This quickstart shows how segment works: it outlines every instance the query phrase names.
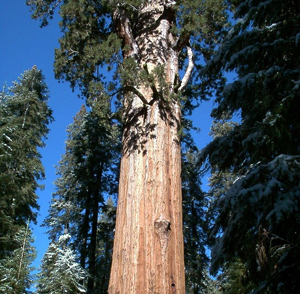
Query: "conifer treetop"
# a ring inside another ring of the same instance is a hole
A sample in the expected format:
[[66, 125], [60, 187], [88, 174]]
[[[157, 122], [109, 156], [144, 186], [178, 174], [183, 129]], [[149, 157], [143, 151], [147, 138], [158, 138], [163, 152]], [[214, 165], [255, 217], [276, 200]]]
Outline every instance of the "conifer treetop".
[[[41, 20], [41, 26], [48, 25], [49, 19], [53, 18], [54, 10], [59, 7], [59, 13], [61, 17], [60, 28], [64, 34], [60, 41], [60, 48], [55, 51], [55, 74], [57, 79], [69, 81], [72, 88], [79, 87], [85, 97], [96, 95], [109, 100], [107, 94], [121, 94], [125, 92], [132, 92], [139, 95], [137, 84], [153, 83], [159, 74], [159, 70], [153, 71], [147, 67], [147, 50], [156, 50], [154, 43], [147, 49], [140, 40], [147, 38], [147, 32], [156, 28], [162, 19], [167, 19], [165, 30], [165, 36], [157, 36], [157, 46], [164, 47], [171, 47], [179, 53], [181, 57], [180, 67], [186, 74], [180, 78], [176, 74], [177, 84], [173, 90], [180, 93], [184, 91], [189, 98], [199, 97], [199, 92], [197, 88], [199, 81], [192, 76], [193, 65], [199, 63], [210, 56], [211, 51], [221, 38], [226, 20], [223, 1], [218, 0], [198, 1], [117, 1], [113, 0], [95, 1], [78, 1], [46, 0], [42, 1], [28, 0], [26, 4], [31, 7], [33, 18]], [[164, 67], [164, 57], [157, 55], [161, 60], [156, 64]], [[107, 70], [111, 72], [107, 75], [102, 73]], [[187, 87], [188, 81], [193, 85]], [[114, 83], [110, 82], [113, 77]]]

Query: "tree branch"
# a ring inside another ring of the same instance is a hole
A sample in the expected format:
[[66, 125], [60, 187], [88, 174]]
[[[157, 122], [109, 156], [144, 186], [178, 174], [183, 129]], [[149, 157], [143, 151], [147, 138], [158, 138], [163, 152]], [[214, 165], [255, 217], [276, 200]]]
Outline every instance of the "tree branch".
[[186, 88], [187, 83], [188, 83], [192, 73], [192, 71], [194, 67], [194, 57], [193, 52], [190, 46], [187, 46], [188, 61], [188, 65], [184, 76], [182, 80], [179, 88], [177, 89], [180, 91], [182, 91], [185, 86]]
[[125, 86], [123, 87], [119, 90], [118, 91], [113, 93], [112, 95], [116, 95], [117, 93], [130, 91], [131, 92], [135, 94], [136, 96], [140, 98], [140, 99], [143, 103], [148, 105], [149, 103], [142, 93], [133, 86]]
[[113, 19], [119, 31], [119, 35], [124, 42], [124, 44], [123, 48], [129, 48], [128, 52], [124, 54], [125, 56], [123, 57], [134, 57], [137, 61], [140, 57], [139, 47], [135, 41], [132, 31], [130, 21], [124, 9], [118, 8], [114, 11]]
[[183, 31], [179, 37], [178, 38], [176, 42], [173, 46], [174, 50], [177, 50], [175, 51], [180, 52], [183, 48], [189, 44], [190, 40], [190, 32]]
[[277, 235], [270, 232], [265, 229], [263, 229], [264, 232], [269, 235], [273, 237], [281, 240], [290, 245], [294, 247], [299, 247], [295, 244], [294, 244], [287, 240]]

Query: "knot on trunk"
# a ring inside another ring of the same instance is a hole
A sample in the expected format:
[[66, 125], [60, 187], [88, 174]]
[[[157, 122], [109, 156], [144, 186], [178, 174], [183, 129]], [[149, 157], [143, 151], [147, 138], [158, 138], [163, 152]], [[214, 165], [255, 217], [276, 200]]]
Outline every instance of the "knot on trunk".
[[155, 220], [154, 225], [156, 232], [161, 240], [166, 240], [169, 238], [171, 230], [171, 224], [170, 220], [166, 219], [161, 216], [159, 218]]

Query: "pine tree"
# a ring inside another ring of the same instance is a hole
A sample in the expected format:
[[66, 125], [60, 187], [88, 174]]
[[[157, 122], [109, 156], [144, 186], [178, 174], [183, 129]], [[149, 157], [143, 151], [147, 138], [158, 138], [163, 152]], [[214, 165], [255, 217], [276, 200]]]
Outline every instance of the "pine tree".
[[15, 245], [15, 249], [7, 254], [4, 258], [0, 260], [0, 293], [13, 294], [23, 294], [32, 293], [28, 290], [32, 286], [34, 282], [34, 278], [32, 275], [33, 268], [31, 265], [36, 256], [35, 248], [31, 245], [33, 241], [32, 233], [29, 227], [29, 223], [28, 221], [26, 227], [21, 227], [13, 238], [13, 241]]
[[206, 270], [208, 265], [208, 258], [206, 254], [205, 247], [206, 235], [204, 218], [205, 214], [204, 209], [205, 200], [203, 191], [201, 189], [201, 185], [199, 172], [199, 168], [196, 167], [197, 153], [193, 153], [189, 151], [184, 156], [182, 177], [183, 189], [183, 215], [184, 235], [185, 257], [185, 261], [186, 283], [187, 293], [193, 294], [204, 293], [206, 289], [205, 285], [208, 277], [206, 274]]
[[[105, 199], [116, 194], [118, 181], [119, 159], [119, 147], [120, 143], [118, 127], [116, 124], [110, 124], [106, 117], [108, 109], [95, 100], [89, 112], [84, 105], [74, 118], [74, 122], [68, 128], [68, 139], [66, 143], [66, 151], [58, 165], [57, 169], [59, 177], [55, 182], [57, 189], [52, 200], [48, 216], [45, 221], [45, 225], [49, 228], [49, 238], [55, 243], [62, 235], [66, 229], [71, 237], [70, 242], [76, 253], [81, 267], [87, 271], [87, 293], [95, 293], [101, 289], [107, 291], [108, 268], [99, 271], [99, 267], [109, 266], [111, 249], [109, 249], [114, 222], [113, 207], [111, 202], [105, 203]], [[105, 256], [100, 256], [99, 246], [104, 246]], [[103, 264], [99, 264], [99, 259], [103, 259]], [[107, 228], [102, 227], [105, 221]], [[99, 286], [99, 289], [95, 289], [95, 285]]]
[[[209, 204], [208, 205], [207, 218], [206, 222], [209, 229], [208, 245], [210, 248], [218, 243], [218, 238], [215, 229], [219, 228], [218, 224], [221, 220], [219, 217], [224, 205], [224, 199], [227, 192], [236, 179], [237, 180], [239, 176], [231, 170], [221, 170], [217, 165], [211, 166], [211, 173], [209, 179], [209, 183], [210, 189], [207, 194]], [[238, 260], [234, 260], [224, 264], [217, 277], [215, 285], [220, 293], [248, 293], [251, 288], [247, 284], [247, 268]], [[223, 113], [220, 119], [212, 122], [211, 130], [210, 134], [214, 139], [223, 137], [230, 133], [238, 123], [232, 121], [230, 115]]]
[[86, 293], [86, 287], [87, 273], [80, 265], [77, 261], [77, 257], [68, 240], [71, 238], [66, 229], [65, 234], [60, 236], [57, 242], [51, 242], [43, 258], [38, 276], [37, 288], [36, 293], [41, 294], [52, 293], [50, 294], [79, 293]]
[[67, 229], [70, 235], [75, 236], [78, 229], [76, 226], [80, 217], [80, 208], [77, 204], [77, 195], [80, 188], [80, 183], [77, 178], [75, 172], [76, 159], [74, 155], [74, 150], [75, 146], [74, 139], [78, 134], [83, 123], [87, 113], [86, 108], [83, 106], [74, 118], [73, 124], [69, 125], [67, 129], [67, 135], [68, 137], [65, 148], [66, 150], [61, 159], [56, 167], [57, 178], [54, 183], [56, 187], [56, 191], [53, 195], [48, 213], [43, 225], [49, 228], [48, 233], [50, 241], [58, 241], [59, 237], [63, 234], [65, 229]]
[[43, 140], [49, 131], [47, 126], [52, 119], [51, 111], [47, 105], [48, 93], [48, 89], [44, 82], [44, 77], [40, 71], [34, 67], [30, 70], [26, 70], [18, 82], [14, 82], [8, 93], [6, 92], [2, 93], [0, 104], [1, 121], [0, 126], [0, 148], [1, 152], [0, 161], [0, 168], [1, 172], [0, 177], [1, 204], [0, 215], [1, 223], [0, 238], [0, 258], [6, 255], [5, 250], [14, 249], [13, 245], [10, 240], [18, 230], [19, 225], [25, 226], [28, 219], [35, 221], [35, 210], [38, 208], [36, 190], [42, 187], [38, 184], [38, 180], [44, 179], [44, 171], [40, 158], [40, 154], [38, 149], [44, 146]]
[[98, 221], [98, 234], [96, 266], [95, 286], [94, 294], [106, 294], [108, 289], [110, 273], [109, 269], [111, 268], [113, 243], [115, 225], [116, 211], [116, 207], [112, 198], [111, 197], [107, 199], [105, 204], [101, 210], [101, 214]]
[[[193, 107], [193, 98], [198, 98], [199, 88], [199, 81], [192, 75], [194, 64], [199, 63], [204, 54], [206, 59], [222, 34], [222, 27], [225, 22], [223, 1], [218, 0], [196, 1], [144, 1], [140, 0], [128, 1], [47, 1], [27, 0], [33, 11], [33, 17], [42, 19], [42, 25], [46, 24], [56, 6], [60, 4], [61, 25], [64, 35], [60, 40], [60, 48], [56, 50], [55, 71], [57, 78], [69, 81], [73, 88], [78, 86], [85, 97], [96, 97], [104, 102], [116, 96], [120, 107], [112, 118], [118, 118], [123, 124], [122, 154], [115, 239], [109, 293], [141, 293], [145, 291], [162, 293], [185, 292], [182, 222], [181, 163], [180, 137], [182, 114], [181, 107]], [[113, 71], [114, 82], [109, 84], [100, 70], [107, 67]], [[180, 78], [180, 69], [186, 73]]]
[[29, 221], [35, 221], [38, 207], [36, 190], [43, 187], [37, 181], [44, 179], [44, 170], [40, 158], [39, 148], [44, 147], [44, 140], [48, 132], [48, 125], [52, 120], [51, 111], [47, 105], [48, 95], [48, 90], [41, 72], [34, 65], [32, 69], [25, 71], [18, 81], [13, 82], [13, 86], [8, 89], [4, 89], [0, 96], [0, 241], [1, 289], [5, 289], [3, 293], [25, 293], [32, 282], [30, 274], [30, 264], [34, 255], [34, 248], [30, 245], [31, 239], [31, 232], [29, 228]]
[[[235, 181], [241, 176], [229, 169], [223, 170], [219, 169], [218, 165], [211, 166], [211, 174], [209, 180], [210, 189], [208, 193], [209, 201], [207, 217], [208, 215], [207, 223], [211, 230], [210, 230], [208, 242], [210, 247], [217, 244], [218, 240], [216, 229], [219, 228], [220, 222], [222, 222], [221, 218], [219, 217], [226, 203], [224, 202], [226, 193]], [[217, 285], [220, 293], [249, 293], [250, 290], [253, 290], [253, 284], [247, 279], [247, 267], [237, 258], [224, 263], [217, 277]], [[220, 138], [225, 136], [231, 132], [234, 128], [239, 125], [237, 122], [233, 122], [231, 117], [224, 113], [219, 120], [214, 120], [211, 127], [211, 131], [210, 135], [214, 138]]]
[[188, 119], [184, 119], [184, 129], [181, 141], [182, 141], [182, 186], [183, 208], [183, 219], [184, 247], [186, 286], [186, 291], [191, 294], [206, 293], [207, 288], [206, 285], [208, 281], [207, 269], [209, 260], [206, 254], [206, 248], [207, 234], [205, 220], [205, 213], [204, 209], [207, 205], [205, 195], [201, 187], [201, 170], [197, 164], [199, 151], [196, 146], [190, 132], [192, 127], [191, 123]]
[[98, 224], [98, 220], [101, 208], [105, 206], [105, 197], [115, 195], [118, 181], [119, 151], [119, 145], [118, 126], [109, 124], [103, 115], [105, 115], [103, 104], [99, 109], [99, 102], [94, 102], [91, 112], [86, 115], [84, 123], [75, 139], [74, 145], [75, 167], [75, 174], [80, 184], [80, 190], [77, 196], [77, 200], [84, 214], [81, 221], [79, 233], [77, 236], [77, 241], [82, 243], [81, 252], [81, 263], [83, 267], [87, 266], [89, 272], [88, 291], [94, 291], [95, 283], [95, 279], [97, 272], [96, 260], [97, 256]]
[[[214, 232], [223, 234], [218, 240], [213, 251], [213, 265], [212, 270], [215, 274], [222, 265], [239, 260], [247, 270], [248, 280], [255, 287], [253, 293], [297, 293], [299, 288], [298, 276], [300, 271], [299, 240], [299, 164], [299, 73], [299, 19], [300, 5], [299, 1], [284, 2], [275, 0], [257, 1], [231, 1], [236, 22], [214, 58], [201, 73], [207, 78], [207, 84], [210, 79], [220, 86], [217, 90], [217, 106], [212, 115], [219, 120], [223, 113], [236, 114], [240, 116], [241, 122], [228, 133], [213, 140], [203, 152], [202, 159], [207, 158], [211, 166], [217, 166], [222, 171], [229, 171], [239, 176], [228, 188], [220, 203], [221, 207]], [[223, 87], [222, 72], [235, 70], [237, 74], [236, 80]], [[222, 79], [218, 81], [214, 78], [218, 76]]]
[[[66, 142], [66, 151], [56, 168], [58, 177], [55, 181], [56, 191], [53, 195], [48, 215], [44, 221], [43, 225], [49, 228], [48, 232], [50, 244], [44, 257], [38, 274], [37, 289], [37, 293], [64, 293], [63, 291], [70, 293], [86, 293], [87, 273], [81, 265], [74, 246], [74, 237], [77, 233], [79, 220], [81, 219], [81, 210], [78, 206], [77, 195], [80, 188], [80, 183], [77, 178], [75, 172], [76, 159], [74, 155], [74, 147], [75, 149], [74, 139], [80, 131], [82, 125], [87, 114], [86, 108], [83, 106], [74, 118], [74, 122], [67, 129], [68, 138]], [[69, 273], [63, 273], [63, 279], [60, 275], [65, 271]], [[77, 271], [72, 271], [73, 266]], [[67, 261], [66, 257], [71, 258]]]

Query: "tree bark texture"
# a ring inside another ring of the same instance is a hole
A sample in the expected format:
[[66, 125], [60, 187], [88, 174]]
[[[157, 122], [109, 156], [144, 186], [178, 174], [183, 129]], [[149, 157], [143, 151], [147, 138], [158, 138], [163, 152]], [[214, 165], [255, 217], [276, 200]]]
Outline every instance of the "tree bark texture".
[[178, 56], [182, 47], [169, 31], [174, 22], [174, 14], [171, 9], [167, 9], [165, 1], [147, 1], [148, 5], [142, 7], [139, 12], [139, 18], [138, 29], [132, 32], [130, 21], [125, 12], [120, 10], [116, 11], [115, 18], [119, 33], [127, 49], [124, 53], [124, 58], [132, 57], [136, 58], [138, 68], [147, 68], [150, 74], [157, 65], [164, 65], [165, 71], [165, 81], [168, 87], [169, 98], [159, 94], [159, 80], [154, 86], [140, 85], [125, 94], [125, 120], [123, 136], [123, 149], [120, 178], [116, 226], [112, 266], [108, 294], [152, 294], [185, 293], [184, 253], [183, 248], [182, 214], [181, 175], [181, 147], [178, 133], [181, 119], [180, 101], [170, 98], [171, 93], [175, 91], [176, 87], [175, 81], [178, 74]]

